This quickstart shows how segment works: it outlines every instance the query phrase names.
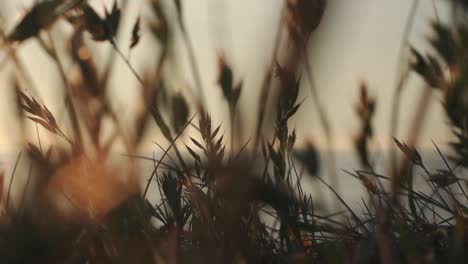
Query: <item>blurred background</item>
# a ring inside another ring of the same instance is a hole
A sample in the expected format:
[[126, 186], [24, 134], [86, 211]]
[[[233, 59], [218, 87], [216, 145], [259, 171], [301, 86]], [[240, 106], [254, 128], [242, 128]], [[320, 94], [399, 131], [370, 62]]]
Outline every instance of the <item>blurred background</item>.
[[[402, 38], [413, 1], [403, 0], [329, 0], [324, 19], [310, 42], [310, 55], [319, 96], [331, 123], [336, 151], [351, 151], [353, 137], [357, 132], [359, 126], [354, 110], [354, 104], [358, 96], [358, 86], [361, 81], [366, 82], [373, 96], [377, 98], [377, 111], [374, 120], [376, 149], [386, 149], [389, 145], [389, 121], [391, 105], [397, 74]], [[224, 55], [233, 68], [236, 80], [244, 80], [244, 89], [240, 99], [240, 107], [243, 111], [243, 125], [247, 131], [254, 131], [257, 106], [262, 77], [269, 64], [283, 0], [198, 0], [184, 2], [186, 25], [192, 39], [197, 59], [202, 75], [203, 88], [208, 99], [209, 110], [215, 123], [227, 123], [228, 112], [224, 104], [221, 91], [217, 85], [217, 59], [220, 54]], [[54, 64], [39, 48], [35, 40], [30, 40], [20, 47], [20, 56], [39, 90], [40, 97], [55, 113], [63, 110], [62, 96], [55, 88], [59, 80]], [[450, 12], [444, 0], [424, 0], [419, 2], [409, 42], [424, 52], [424, 40], [431, 34], [429, 21], [438, 19], [447, 20]], [[300, 99], [305, 99], [303, 106], [291, 125], [297, 128], [299, 145], [309, 138], [320, 148], [324, 147], [322, 131], [312, 101], [307, 81], [303, 77]], [[118, 61], [112, 76], [112, 93], [116, 109], [122, 109], [122, 118], [129, 116], [134, 106], [132, 98], [136, 97], [137, 82], [122, 61]], [[187, 56], [179, 35], [174, 34], [174, 51], [166, 71], [175, 78], [170, 78], [169, 88], [182, 91], [194, 91], [192, 75], [189, 70]], [[423, 147], [431, 147], [431, 139], [444, 145], [450, 138], [437, 98], [433, 98], [429, 117], [420, 142]], [[413, 75], [403, 93], [399, 136], [405, 138], [414, 113], [415, 101], [423, 88], [421, 80]], [[15, 137], [14, 117], [10, 114], [14, 105], [13, 101], [2, 99], [0, 106], [0, 147], [3, 153], [16, 148], [19, 141]], [[131, 55], [131, 62], [138, 69], [143, 69], [154, 64], [159, 55], [154, 42], [143, 29], [141, 42]], [[138, 15], [148, 17], [143, 1], [133, 0], [127, 2], [129, 10], [123, 21], [124, 25], [119, 42], [125, 53], [131, 36], [131, 28]], [[2, 1], [0, 11], [4, 28], [11, 29], [25, 11], [35, 1]], [[8, 66], [0, 71], [0, 98], [12, 97], [11, 89], [4, 89], [12, 81], [6, 77], [9, 70]], [[93, 44], [99, 57], [105, 58], [111, 50], [109, 44]], [[111, 7], [112, 0], [89, 0], [101, 13], [104, 6]], [[53, 27], [53, 33], [58, 34], [67, 30], [65, 26]], [[167, 1], [167, 8], [172, 8], [172, 1]]]
[[[310, 39], [308, 49], [319, 100], [331, 125], [333, 140], [333, 151], [336, 158], [336, 172], [340, 178], [338, 182], [332, 182], [333, 186], [342, 191], [342, 197], [357, 206], [364, 191], [360, 181], [344, 175], [343, 169], [352, 170], [360, 167], [354, 148], [354, 140], [359, 132], [360, 124], [354, 107], [359, 97], [359, 84], [365, 82], [372, 97], [376, 98], [377, 106], [373, 121], [374, 135], [370, 151], [380, 154], [372, 158], [378, 163], [377, 171], [385, 173], [386, 152], [394, 143], [389, 131], [392, 102], [401, 66], [410, 63], [411, 58], [408, 46], [404, 45], [404, 35], [410, 16], [414, 18], [410, 31], [408, 43], [422, 51], [430, 51], [425, 41], [432, 34], [430, 21], [450, 21], [450, 11], [446, 1], [426, 0], [352, 0], [329, 0], [321, 25]], [[197, 63], [201, 73], [203, 89], [214, 124], [223, 124], [224, 134], [229, 135], [229, 112], [217, 81], [218, 77], [218, 59], [221, 54], [232, 67], [236, 82], [242, 80], [244, 84], [239, 103], [240, 112], [238, 118], [243, 129], [242, 138], [238, 142], [245, 143], [255, 132], [260, 90], [264, 75], [270, 64], [284, 0], [205, 0], [183, 1], [185, 23], [193, 44]], [[120, 1], [120, 5], [126, 5], [117, 44], [142, 77], [154, 67], [160, 55], [157, 42], [152, 35], [147, 22], [153, 18], [144, 0]], [[62, 82], [55, 64], [33, 38], [20, 45], [18, 51], [19, 58], [29, 73], [35, 88], [27, 90], [43, 103], [60, 119], [65, 109]], [[21, 145], [16, 117], [12, 114], [15, 106], [11, 75], [13, 68], [7, 64], [0, 72], [0, 154], [12, 164]], [[140, 85], [122, 60], [117, 57], [109, 85], [112, 106], [119, 115], [122, 124], [132, 124], [130, 120], [139, 108]], [[324, 134], [311, 95], [310, 87], [305, 74], [302, 74], [299, 101], [305, 100], [300, 109], [290, 122], [290, 128], [296, 128], [297, 136], [296, 146], [301, 147], [311, 140], [323, 154], [327, 146]], [[171, 56], [165, 64], [166, 87], [174, 91], [179, 91], [193, 101], [196, 97], [193, 77], [181, 32], [177, 26], [173, 25]], [[418, 147], [428, 164], [441, 164], [440, 157], [436, 154], [432, 140], [443, 149], [452, 138], [437, 94], [433, 93], [427, 118], [421, 130]], [[411, 74], [402, 94], [399, 128], [395, 136], [403, 141], [407, 138], [416, 112], [417, 103], [425, 87], [423, 81], [415, 74]], [[11, 30], [34, 1], [2, 1], [0, 10], [2, 27]], [[151, 141], [168, 144], [155, 124], [151, 124], [153, 133], [148, 133], [140, 155], [150, 156], [153, 151], [159, 151]], [[113, 50], [109, 43], [89, 42], [97, 63], [103, 65]], [[67, 50], [67, 43], [63, 41], [63, 34], [72, 30], [64, 21], [58, 23], [51, 29], [52, 36], [62, 51]], [[135, 50], [128, 51], [133, 26], [139, 15], [142, 19], [142, 38]], [[114, 0], [88, 0], [101, 15], [112, 6]], [[172, 1], [162, 1], [173, 16], [170, 20], [175, 23], [175, 9]], [[45, 129], [39, 129], [41, 140], [47, 141], [48, 133]], [[144, 163], [143, 175], [150, 175], [152, 168]], [[305, 188], [314, 192], [313, 184], [306, 179]], [[290, 45], [283, 34], [282, 46]], [[326, 163], [327, 155], [321, 155], [322, 163]], [[64, 60], [65, 68], [70, 68], [71, 63]], [[0, 61], [5, 57], [4, 51], [0, 51]], [[266, 122], [271, 132], [274, 124]], [[414, 17], [411, 9], [416, 6]], [[36, 141], [35, 133], [31, 138]]]

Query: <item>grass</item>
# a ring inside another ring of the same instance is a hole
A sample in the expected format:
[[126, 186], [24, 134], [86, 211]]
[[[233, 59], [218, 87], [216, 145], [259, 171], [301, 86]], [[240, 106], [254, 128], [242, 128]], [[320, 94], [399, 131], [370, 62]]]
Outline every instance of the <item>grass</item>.
[[[464, 173], [468, 164], [468, 106], [466, 102], [468, 67], [464, 60], [468, 49], [467, 2], [459, 0], [450, 1], [454, 11], [451, 23], [443, 24], [437, 20], [432, 23], [433, 32], [428, 41], [433, 50], [424, 54], [407, 43], [418, 1], [414, 2], [402, 42], [401, 55], [402, 71], [398, 73], [390, 127], [392, 138], [398, 124], [399, 102], [409, 74], [423, 78], [426, 87], [420, 98], [409, 139], [394, 138], [395, 147], [401, 155], [394, 155], [389, 161], [388, 175], [376, 173], [368, 144], [374, 137], [373, 119], [378, 105], [364, 82], [359, 85], [360, 95], [354, 104], [361, 128], [355, 140], [355, 149], [362, 168], [349, 168], [342, 172], [360, 181], [365, 190], [359, 212], [342, 197], [337, 182], [334, 157], [329, 158], [330, 184], [324, 178], [318, 151], [311, 142], [299, 150], [295, 145], [298, 135], [288, 122], [301, 109], [299, 73], [305, 69], [320, 123], [325, 132], [329, 150], [334, 149], [327, 114], [319, 103], [320, 87], [315, 86], [307, 46], [311, 35], [319, 25], [326, 6], [325, 0], [291, 0], [284, 3], [270, 65], [263, 77], [258, 112], [251, 114], [258, 120], [254, 135], [246, 142], [236, 142], [236, 126], [242, 123], [238, 101], [244, 95], [243, 84], [224, 56], [220, 55], [217, 83], [229, 112], [229, 124], [215, 124], [208, 113], [197, 61], [183, 17], [183, 1], [146, 1], [154, 17], [138, 17], [134, 23], [127, 48], [118, 45], [121, 18], [127, 8], [116, 3], [101, 15], [84, 0], [50, 1], [35, 3], [8, 33], [0, 24], [2, 48], [6, 55], [1, 67], [10, 64], [16, 66], [11, 87], [16, 95], [17, 121], [22, 126], [24, 148], [15, 163], [11, 175], [1, 174], [0, 263], [339, 263], [463, 263], [468, 253], [468, 194]], [[18, 47], [29, 41], [36, 41], [54, 63], [62, 82], [56, 85], [64, 90], [66, 121], [56, 117], [42, 101], [28, 93], [34, 86], [27, 69], [16, 55]], [[433, 143], [444, 163], [438, 170], [429, 169], [416, 147], [432, 92], [440, 95], [449, 126], [455, 136], [450, 155], [444, 153]], [[122, 123], [108, 96], [110, 74], [117, 59], [123, 61], [139, 85], [141, 110], [135, 112], [131, 122]], [[195, 82], [193, 96], [163, 88], [167, 79], [163, 70], [170, 54], [172, 33], [181, 32]], [[154, 38], [161, 53], [155, 68], [144, 74], [137, 71], [124, 51], [138, 49], [142, 34]], [[327, 215], [316, 197], [303, 188], [303, 176], [335, 195], [336, 204]], [[154, 142], [158, 155], [147, 157], [139, 154], [152, 123], [156, 124], [162, 142]], [[97, 42], [107, 42], [113, 51], [106, 64], [98, 64], [91, 51]], [[54, 36], [50, 30], [59, 21], [69, 24], [73, 30], [61, 36]], [[120, 147], [128, 159], [117, 166], [111, 160], [111, 154]], [[19, 175], [27, 180], [17, 200], [12, 194]], [[151, 175], [144, 174], [137, 165], [141, 159], [153, 162]], [[64, 57], [77, 69], [77, 77], [69, 76]], [[54, 141], [50, 145], [41, 139], [39, 130], [45, 130]], [[423, 192], [415, 183], [421, 176], [427, 187]], [[54, 41], [69, 42], [69, 49], [63, 50]], [[168, 15], [169, 3], [175, 8], [174, 16]], [[277, 98], [268, 98], [274, 88], [278, 94]], [[228, 125], [230, 139], [223, 133]], [[412, 51], [407, 64], [406, 51]], [[270, 121], [267, 113], [275, 113]], [[27, 131], [34, 124], [35, 131]]]

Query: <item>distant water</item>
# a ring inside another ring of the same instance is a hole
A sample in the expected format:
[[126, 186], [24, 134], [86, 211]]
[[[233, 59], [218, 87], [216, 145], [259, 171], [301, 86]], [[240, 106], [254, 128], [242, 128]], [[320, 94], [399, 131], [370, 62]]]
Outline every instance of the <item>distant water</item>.
[[[333, 186], [343, 200], [355, 210], [360, 212], [363, 199], [367, 202], [367, 193], [362, 185], [361, 181], [345, 172], [345, 171], [353, 173], [357, 170], [363, 170], [356, 155], [354, 152], [335, 152], [334, 154], [336, 161], [336, 168], [335, 172], [336, 182], [330, 178], [330, 174], [325, 166], [326, 158], [326, 153], [321, 153], [321, 174], [324, 180], [329, 184]], [[311, 193], [317, 203], [325, 210], [331, 210], [336, 203], [337, 199], [335, 195], [331, 192], [319, 181], [305, 175], [304, 174], [302, 182], [304, 190]], [[421, 156], [425, 165], [430, 172], [437, 172], [437, 169], [447, 169], [443, 160], [436, 150], [428, 150], [424, 151], [420, 151]], [[389, 162], [389, 152], [377, 152], [370, 155], [373, 160], [374, 173], [381, 175], [388, 176]], [[426, 176], [420, 168], [413, 168], [415, 190], [419, 190], [427, 192], [431, 190], [424, 180]], [[397, 161], [401, 160], [402, 156], [400, 153], [397, 153]], [[450, 165], [453, 166], [445, 153], [444, 154]], [[381, 183], [387, 183], [385, 180]]]
[[[367, 194], [360, 181], [346, 173], [345, 171], [352, 172], [362, 169], [360, 165], [357, 157], [354, 152], [335, 152], [336, 164], [336, 168], [335, 173], [337, 186], [333, 186], [339, 193], [342, 198], [354, 209], [359, 210], [362, 203], [362, 198], [367, 199]], [[317, 203], [322, 205], [326, 209], [330, 209], [336, 198], [322, 183], [304, 174], [302, 177], [302, 183], [304, 191], [311, 193]], [[436, 172], [437, 169], [447, 169], [443, 160], [435, 149], [434, 151], [426, 151], [420, 152], [424, 163], [430, 172]], [[388, 158], [389, 154], [384, 152], [371, 154], [374, 165], [375, 173], [388, 176]], [[415, 178], [414, 179], [415, 186], [420, 190], [428, 190], [428, 186], [425, 183], [422, 176], [423, 174], [422, 170], [415, 168], [414, 171]], [[333, 182], [325, 167], [326, 157], [326, 153], [321, 153], [320, 157], [321, 161], [321, 175], [326, 182], [332, 185]], [[142, 174], [149, 177], [153, 169], [153, 163], [150, 161], [142, 161]], [[296, 163], [298, 170], [300, 170], [300, 164]], [[399, 160], [402, 155], [398, 155]]]
[[[362, 203], [362, 198], [366, 199], [367, 195], [360, 181], [344, 172], [344, 170], [351, 172], [361, 169], [357, 157], [354, 152], [335, 152], [336, 164], [336, 172], [337, 186], [333, 186], [340, 194], [341, 197], [354, 209], [359, 210]], [[331, 208], [331, 206], [337, 198], [318, 181], [304, 174], [302, 180], [304, 191], [311, 193], [318, 205], [322, 205], [323, 208]], [[431, 172], [436, 172], [437, 169], [446, 169], [446, 166], [437, 151], [424, 151], [420, 152], [424, 162]], [[387, 175], [388, 163], [388, 153], [379, 152], [371, 155], [375, 163], [375, 172], [383, 175]], [[0, 156], [0, 163], [6, 170], [7, 180], [10, 176], [17, 158], [17, 154], [4, 155], [4, 154]], [[22, 185], [27, 174], [28, 166], [24, 156], [19, 164], [15, 178], [15, 185]], [[144, 160], [140, 160], [142, 177], [142, 181], [146, 182], [146, 179], [150, 176], [154, 166], [152, 161]], [[424, 190], [428, 189], [421, 176], [423, 172], [415, 168], [415, 185]], [[326, 154], [321, 152], [321, 164], [323, 179], [330, 184], [333, 183], [324, 165]], [[118, 160], [125, 158], [120, 154], [115, 154]], [[150, 197], [156, 198], [158, 195], [154, 193], [150, 193]], [[151, 158], [153, 154], [141, 155]], [[13, 189], [22, 189], [17, 186]], [[165, 161], [170, 163], [169, 158]], [[300, 164], [296, 163], [299, 169]]]
[[[346, 171], [353, 173], [356, 170], [362, 170], [357, 157], [355, 153], [345, 152], [335, 152], [336, 162], [336, 173], [338, 186], [334, 186], [339, 192], [341, 197], [354, 209], [361, 210], [362, 199], [367, 200], [367, 193], [362, 185], [361, 181], [349, 175]], [[437, 150], [428, 150], [419, 152], [426, 167], [431, 173], [435, 173], [439, 169], [447, 169], [447, 167]], [[380, 152], [369, 155], [373, 158], [374, 172], [380, 175], [388, 176], [389, 164], [389, 152]], [[423, 179], [427, 176], [422, 169], [415, 167], [413, 170], [415, 190], [430, 192], [430, 188]], [[310, 180], [305, 183], [308, 189], [317, 194], [317, 188], [314, 188], [314, 184], [319, 186], [320, 182]], [[330, 207], [330, 199], [337, 199], [330, 192], [326, 191], [326, 197], [323, 202]], [[442, 153], [452, 168], [455, 165], [449, 160], [449, 155], [444, 152]], [[324, 179], [329, 183], [333, 182], [327, 173], [324, 173]], [[397, 153], [397, 161], [401, 161], [402, 153]], [[323, 165], [325, 160], [321, 160]], [[457, 174], [460, 178], [462, 175]], [[385, 179], [382, 183], [386, 183]]]

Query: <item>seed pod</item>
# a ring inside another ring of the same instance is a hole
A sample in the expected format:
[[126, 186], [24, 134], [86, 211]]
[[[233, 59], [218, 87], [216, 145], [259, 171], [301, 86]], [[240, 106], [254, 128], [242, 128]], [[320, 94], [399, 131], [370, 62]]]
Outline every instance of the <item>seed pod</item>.
[[8, 41], [13, 42], [17, 41], [21, 42], [31, 37], [35, 36], [43, 29], [51, 25], [58, 18], [58, 14], [55, 11], [59, 5], [61, 1], [50, 1], [46, 2], [42, 2], [35, 4], [29, 12], [25, 14], [21, 20], [7, 38]]
[[288, 27], [293, 39], [301, 43], [305, 43], [309, 37], [311, 33], [315, 31], [322, 19], [324, 12], [326, 4], [326, 0], [288, 0], [287, 4], [288, 14], [287, 19]]
[[7, 38], [8, 41], [13, 42], [21, 42], [31, 37], [35, 36], [42, 30], [48, 27], [56, 21], [59, 17], [67, 12], [72, 9], [82, 4], [83, 0], [51, 0], [47, 1], [39, 2], [32, 7], [30, 11], [25, 14], [17, 25]]
[[276, 75], [280, 81], [281, 85], [279, 104], [280, 108], [283, 112], [287, 112], [293, 108], [297, 100], [299, 91], [300, 81], [295, 75], [296, 74], [287, 67], [283, 67], [277, 63], [275, 71]]
[[176, 134], [177, 134], [181, 133], [188, 119], [188, 117], [190, 110], [188, 105], [184, 97], [180, 94], [176, 94], [172, 99], [172, 114], [173, 112], [172, 118], [173, 126]]
[[221, 87], [224, 97], [232, 110], [236, 106], [240, 97], [241, 92], [243, 84], [242, 80], [236, 84], [234, 84], [234, 77], [232, 69], [227, 63], [223, 55], [218, 57], [218, 66], [219, 70], [218, 77], [218, 85]]

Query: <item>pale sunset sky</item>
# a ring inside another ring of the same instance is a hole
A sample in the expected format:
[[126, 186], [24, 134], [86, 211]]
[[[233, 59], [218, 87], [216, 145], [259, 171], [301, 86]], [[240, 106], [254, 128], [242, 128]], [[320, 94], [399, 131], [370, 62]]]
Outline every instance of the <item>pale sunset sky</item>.
[[[354, 105], [358, 95], [359, 80], [366, 80], [371, 94], [377, 97], [377, 111], [374, 124], [378, 145], [385, 146], [389, 138], [388, 131], [390, 103], [393, 92], [400, 44], [406, 21], [413, 1], [407, 0], [330, 0], [322, 24], [311, 40], [310, 56], [320, 99], [325, 108], [333, 129], [337, 149], [348, 150], [352, 148], [352, 138], [358, 131], [358, 120], [354, 112]], [[265, 67], [269, 64], [274, 38], [283, 0], [182, 0], [188, 32], [192, 38], [198, 63], [202, 73], [202, 80], [210, 111], [215, 122], [228, 124], [227, 111], [223, 102], [220, 89], [216, 85], [218, 52], [223, 51], [234, 70], [236, 79], [244, 79], [244, 87], [240, 107], [251, 113], [257, 109], [259, 89]], [[55, 112], [59, 112], [61, 108], [57, 102], [56, 84], [59, 80], [55, 72], [54, 64], [37, 48], [34, 40], [30, 40], [20, 47], [21, 56], [32, 74], [35, 82], [40, 91], [42, 100]], [[323, 138], [316, 113], [313, 108], [308, 85], [304, 76], [300, 99], [305, 99], [302, 109], [291, 123], [298, 130], [298, 144], [310, 138], [320, 146]], [[0, 77], [0, 148], [9, 149], [16, 144], [14, 119], [9, 114], [14, 104], [7, 99], [12, 94], [7, 88], [7, 72], [1, 72]], [[441, 111], [438, 95], [433, 95], [430, 117], [423, 131], [422, 146], [431, 146], [431, 140], [444, 144], [450, 140], [450, 133], [445, 126], [446, 121]], [[123, 63], [119, 63], [114, 75], [113, 89], [118, 107], [125, 110], [133, 108], [131, 99], [135, 97], [136, 81]], [[437, 17], [432, 0], [421, 0], [410, 40], [413, 45], [427, 51], [424, 41], [431, 32], [429, 22]], [[404, 139], [414, 114], [415, 103], [422, 88], [422, 83], [418, 77], [413, 75], [403, 95], [399, 136]], [[176, 78], [169, 84], [174, 89], [191, 89], [192, 77], [186, 66], [187, 57], [178, 34], [176, 38], [176, 63], [172, 62], [169, 68]], [[143, 39], [132, 55], [132, 61], [138, 70], [152, 64], [159, 53], [153, 49], [154, 41], [143, 32]], [[4, 24], [7, 29], [11, 29], [23, 11], [33, 1], [6, 1], [0, 12], [5, 19]], [[129, 0], [129, 13], [124, 22], [127, 26], [123, 31], [122, 46], [126, 50], [132, 25], [138, 13], [142, 13], [144, 17], [148, 15], [142, 0]], [[440, 19], [447, 20], [449, 11], [444, 0], [434, 0]], [[252, 129], [255, 124], [252, 114], [247, 114], [246, 127]], [[108, 0], [90, 0], [98, 7], [102, 7], [102, 3], [109, 5]], [[97, 44], [106, 54], [105, 45]], [[61, 30], [53, 29], [56, 34]]]

